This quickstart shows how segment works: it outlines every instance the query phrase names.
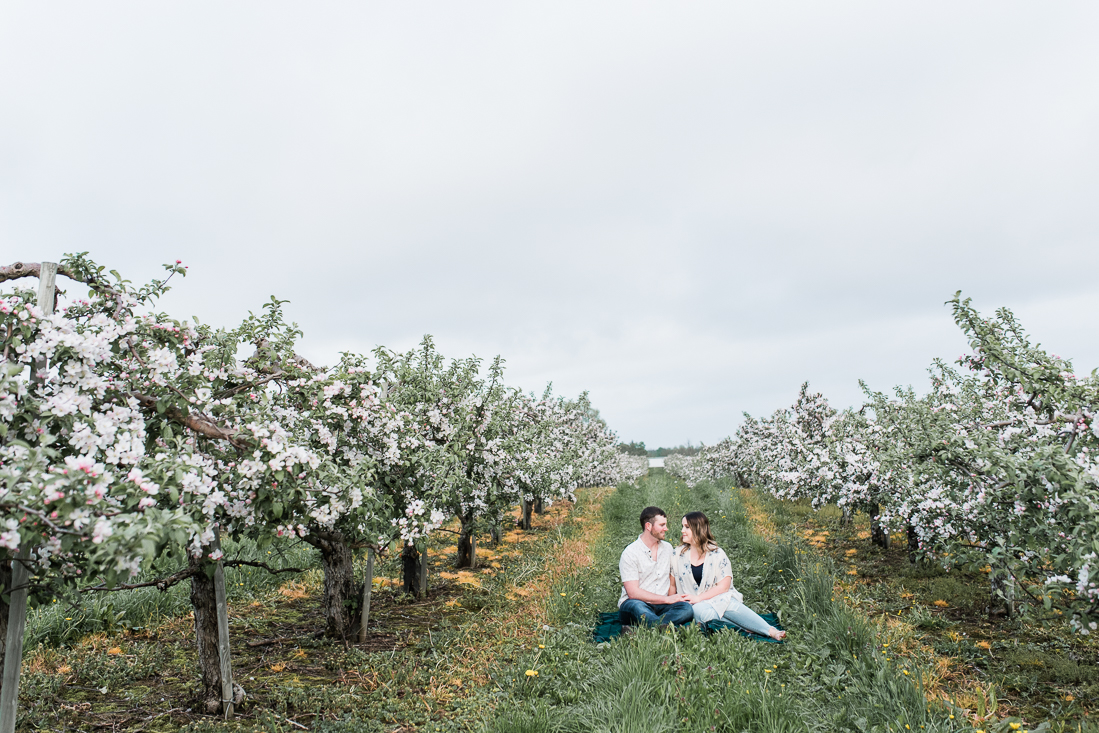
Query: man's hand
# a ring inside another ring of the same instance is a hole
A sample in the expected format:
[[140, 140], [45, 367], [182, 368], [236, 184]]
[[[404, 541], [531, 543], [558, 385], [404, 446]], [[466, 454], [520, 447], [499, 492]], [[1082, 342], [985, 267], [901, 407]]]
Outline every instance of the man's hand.
[[692, 599], [696, 597], [686, 594], [677, 594], [669, 594], [665, 603], [671, 604], [679, 602], [687, 602], [693, 604], [698, 601]]
[[666, 595], [660, 595], [641, 589], [637, 580], [630, 580], [623, 583], [628, 598], [642, 601], [652, 604], [670, 604], [686, 600], [687, 596], [683, 594], [670, 593]]

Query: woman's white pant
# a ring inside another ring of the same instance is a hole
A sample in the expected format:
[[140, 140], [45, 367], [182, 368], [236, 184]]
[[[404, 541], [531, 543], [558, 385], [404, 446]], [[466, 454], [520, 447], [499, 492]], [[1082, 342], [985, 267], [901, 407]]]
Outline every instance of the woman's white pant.
[[[764, 619], [742, 603], [733, 602], [720, 618], [732, 623], [746, 630], [768, 637], [773, 629]], [[693, 605], [694, 619], [698, 624], [718, 619], [717, 611], [709, 601], [702, 601]]]

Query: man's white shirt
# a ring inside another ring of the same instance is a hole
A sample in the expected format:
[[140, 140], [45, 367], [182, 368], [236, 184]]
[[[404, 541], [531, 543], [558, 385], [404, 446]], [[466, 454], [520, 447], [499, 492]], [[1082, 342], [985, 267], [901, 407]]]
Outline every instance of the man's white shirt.
[[[633, 580], [638, 581], [640, 589], [659, 595], [667, 595], [670, 585], [671, 563], [673, 551], [672, 545], [666, 541], [659, 541], [656, 561], [640, 536], [637, 540], [626, 547], [622, 553], [620, 561], [620, 576], [623, 583]], [[623, 585], [618, 604], [619, 608], [627, 600], [628, 596]]]

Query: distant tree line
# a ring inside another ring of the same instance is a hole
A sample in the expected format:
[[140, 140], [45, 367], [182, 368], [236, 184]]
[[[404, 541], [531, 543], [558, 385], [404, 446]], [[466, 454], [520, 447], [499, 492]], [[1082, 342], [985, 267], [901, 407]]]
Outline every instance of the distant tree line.
[[629, 455], [653, 457], [664, 457], [670, 455], [678, 455], [693, 456], [697, 455], [703, 446], [695, 446], [689, 441], [684, 445], [667, 448], [663, 447], [656, 449], [647, 449], [643, 441], [632, 441], [628, 443], [620, 443], [617, 447], [619, 452]]

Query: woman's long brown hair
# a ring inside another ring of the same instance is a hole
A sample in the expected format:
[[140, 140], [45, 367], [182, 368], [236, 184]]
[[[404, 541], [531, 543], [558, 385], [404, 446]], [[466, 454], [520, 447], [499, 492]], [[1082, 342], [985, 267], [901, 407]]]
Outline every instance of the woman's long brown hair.
[[[718, 549], [718, 546], [711, 532], [708, 518], [702, 511], [694, 511], [685, 515], [684, 518], [691, 530], [692, 535], [695, 541], [695, 546], [699, 549], [701, 555], [712, 549]], [[684, 542], [681, 546], [680, 555], [684, 549], [688, 549], [691, 547]]]

